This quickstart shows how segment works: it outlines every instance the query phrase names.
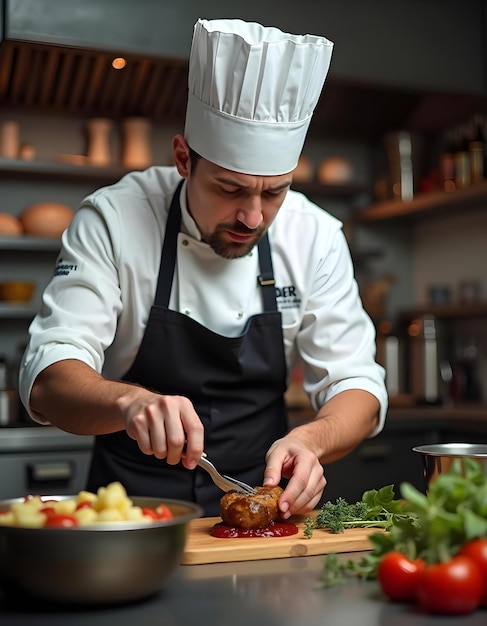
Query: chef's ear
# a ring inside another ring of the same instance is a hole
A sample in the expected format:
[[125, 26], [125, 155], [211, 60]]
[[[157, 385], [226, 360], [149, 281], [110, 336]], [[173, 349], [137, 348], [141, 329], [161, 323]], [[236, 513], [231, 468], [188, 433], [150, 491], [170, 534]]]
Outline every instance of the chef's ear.
[[190, 150], [186, 141], [182, 135], [178, 134], [173, 139], [173, 159], [179, 173], [183, 178], [188, 178], [190, 174]]

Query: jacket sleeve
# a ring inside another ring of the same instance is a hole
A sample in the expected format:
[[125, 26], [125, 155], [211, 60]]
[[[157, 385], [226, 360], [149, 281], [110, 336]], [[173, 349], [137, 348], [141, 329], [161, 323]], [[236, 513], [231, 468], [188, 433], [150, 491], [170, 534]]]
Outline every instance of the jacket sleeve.
[[100, 373], [104, 362], [104, 351], [112, 342], [116, 329], [116, 322], [122, 306], [113, 240], [104, 217], [86, 201], [75, 215], [71, 224], [62, 237], [62, 246], [52, 277], [43, 294], [41, 309], [29, 327], [30, 340], [25, 352], [19, 377], [19, 389], [22, 402], [28, 411], [31, 388], [37, 375], [50, 364], [64, 359], [77, 359], [86, 363]]
[[[308, 295], [304, 307], [302, 323], [296, 337], [297, 349], [303, 361], [304, 373], [304, 389], [308, 394], [316, 411], [328, 400], [340, 392], [351, 389], [361, 389], [369, 392], [377, 398], [380, 404], [380, 422], [373, 436], [383, 429], [388, 403], [384, 370], [376, 361], [375, 327], [363, 307], [347, 242], [341, 228], [336, 228], [329, 234], [325, 253], [315, 255], [315, 266], [309, 269], [312, 276]], [[319, 250], [320, 245], [317, 241], [314, 246]]]

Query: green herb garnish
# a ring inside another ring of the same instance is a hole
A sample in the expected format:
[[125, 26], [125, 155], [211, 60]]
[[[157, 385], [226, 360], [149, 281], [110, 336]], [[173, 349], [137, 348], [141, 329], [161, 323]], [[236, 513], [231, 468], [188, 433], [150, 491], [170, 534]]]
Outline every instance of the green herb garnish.
[[376, 527], [386, 529], [390, 528], [393, 523], [404, 516], [404, 508], [403, 503], [395, 498], [393, 485], [389, 485], [377, 490], [369, 490], [364, 493], [361, 500], [352, 505], [342, 498], [338, 498], [334, 503], [330, 501], [326, 502], [318, 512], [316, 518], [306, 517], [304, 532], [306, 537], [310, 538], [316, 528], [325, 528], [334, 533], [342, 533], [345, 529], [359, 527], [365, 528]]

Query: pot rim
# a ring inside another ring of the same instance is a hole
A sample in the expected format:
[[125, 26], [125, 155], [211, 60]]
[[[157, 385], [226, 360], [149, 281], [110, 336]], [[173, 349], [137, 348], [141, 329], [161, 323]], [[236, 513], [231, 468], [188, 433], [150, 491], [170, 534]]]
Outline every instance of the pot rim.
[[454, 457], [487, 458], [487, 444], [454, 443], [442, 443], [438, 444], [427, 444], [413, 447], [412, 450], [427, 456], [442, 457]]

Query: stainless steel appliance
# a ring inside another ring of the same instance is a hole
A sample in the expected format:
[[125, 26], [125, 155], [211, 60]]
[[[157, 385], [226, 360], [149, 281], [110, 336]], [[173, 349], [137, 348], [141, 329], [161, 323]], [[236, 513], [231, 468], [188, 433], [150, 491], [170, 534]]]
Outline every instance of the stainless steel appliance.
[[436, 320], [432, 315], [424, 314], [411, 320], [407, 330], [409, 338], [409, 364], [410, 390], [414, 399], [419, 403], [437, 404], [440, 400], [440, 373], [438, 347], [437, 326]]
[[16, 428], [0, 428], [0, 499], [14, 498], [29, 494], [74, 494], [85, 488], [94, 437], [74, 435], [49, 426], [27, 426]]

